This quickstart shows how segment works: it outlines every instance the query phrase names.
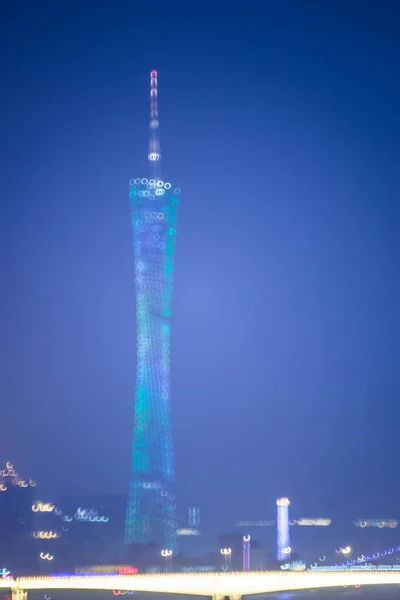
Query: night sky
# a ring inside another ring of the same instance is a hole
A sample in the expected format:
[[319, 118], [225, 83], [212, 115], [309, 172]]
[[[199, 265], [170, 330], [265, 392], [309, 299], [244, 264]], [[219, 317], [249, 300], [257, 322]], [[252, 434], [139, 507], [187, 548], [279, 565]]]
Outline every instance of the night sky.
[[273, 519], [277, 496], [289, 495], [294, 511], [303, 516], [400, 516], [399, 498], [400, 211], [399, 207], [400, 139], [400, 7], [397, 0], [264, 0], [233, 3], [112, 0], [3, 0], [1, 8], [0, 237], [1, 412], [0, 461], [12, 460], [23, 477], [34, 476], [44, 501], [62, 493], [128, 492], [132, 438], [136, 350], [134, 269], [128, 180], [147, 173], [149, 70], [158, 69], [160, 124], [164, 179], [181, 188], [172, 320], [172, 409], [178, 504], [181, 512], [188, 503], [200, 504], [205, 519]]

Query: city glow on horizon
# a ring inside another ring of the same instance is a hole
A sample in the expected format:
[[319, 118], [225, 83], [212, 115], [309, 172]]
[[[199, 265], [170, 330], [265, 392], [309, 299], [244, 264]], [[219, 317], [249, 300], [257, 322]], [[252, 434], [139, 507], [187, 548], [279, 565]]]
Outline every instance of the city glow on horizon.
[[370, 527], [374, 527], [382, 529], [385, 528], [393, 528], [391, 529], [397, 528], [398, 524], [398, 519], [359, 519], [352, 522], [357, 527], [363, 528]]
[[304, 518], [304, 517], [296, 520], [292, 520], [290, 521], [290, 525], [307, 526], [327, 526], [331, 525], [331, 521], [332, 522], [330, 518]]
[[201, 534], [200, 530], [192, 528], [181, 528], [176, 530], [176, 532], [178, 536], [191, 536], [196, 535], [196, 536]]
[[[389, 556], [395, 553], [400, 552], [400, 544], [399, 546], [386, 549], [382, 552], [376, 552], [371, 555], [367, 555], [363, 554], [359, 555], [356, 559], [348, 560], [340, 565], [333, 565], [336, 566], [349, 567], [353, 566], [357, 564], [359, 565], [363, 565], [369, 561], [373, 561], [382, 557]], [[340, 553], [340, 549], [335, 552]]]

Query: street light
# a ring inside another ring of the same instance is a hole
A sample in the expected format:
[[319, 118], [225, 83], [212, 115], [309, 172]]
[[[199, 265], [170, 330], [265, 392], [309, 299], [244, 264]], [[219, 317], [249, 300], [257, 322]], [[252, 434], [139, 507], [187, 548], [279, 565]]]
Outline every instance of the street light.
[[250, 535], [246, 535], [244, 536], [243, 537], [243, 544], [242, 548], [243, 556], [243, 571], [250, 571], [250, 555], [251, 543], [251, 539]]
[[344, 547], [340, 547], [337, 551], [336, 549], [336, 553], [341, 554], [344, 556], [350, 556], [352, 552], [352, 547], [348, 545], [349, 546]]
[[232, 551], [231, 548], [222, 548], [221, 547], [220, 552], [224, 557], [224, 565], [223, 570], [227, 570], [230, 569], [231, 565], [231, 555]]
[[161, 549], [161, 554], [165, 559], [165, 570], [166, 572], [170, 571], [172, 561], [172, 557], [173, 551], [170, 549], [163, 549], [162, 551]]

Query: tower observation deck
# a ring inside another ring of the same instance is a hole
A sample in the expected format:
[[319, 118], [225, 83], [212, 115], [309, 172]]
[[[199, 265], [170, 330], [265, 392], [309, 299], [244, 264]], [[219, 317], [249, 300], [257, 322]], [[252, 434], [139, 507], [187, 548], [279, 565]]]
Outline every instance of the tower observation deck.
[[161, 155], [159, 137], [157, 71], [150, 71], [150, 133], [148, 158], [149, 164], [149, 177], [130, 179], [130, 195], [135, 267], [137, 356], [132, 465], [132, 470], [126, 519], [125, 544], [155, 544], [162, 548], [174, 549], [176, 540], [176, 509], [174, 491], [174, 471], [170, 414], [170, 380], [171, 306], [174, 260], [177, 226], [177, 214], [180, 190], [160, 178]]

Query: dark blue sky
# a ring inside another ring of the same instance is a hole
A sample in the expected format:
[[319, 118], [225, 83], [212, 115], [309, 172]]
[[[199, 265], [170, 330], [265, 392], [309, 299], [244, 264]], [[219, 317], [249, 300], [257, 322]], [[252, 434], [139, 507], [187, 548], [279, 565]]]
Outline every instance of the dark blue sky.
[[400, 92], [400, 9], [397, 1], [325, 0], [199, 3], [66, 0], [4, 1], [2, 6], [1, 223], [1, 418], [0, 457], [14, 461], [22, 474], [35, 476], [44, 496], [64, 492], [128, 491], [135, 377], [135, 314], [133, 257], [128, 194], [129, 177], [147, 175], [148, 73], [153, 67], [159, 71], [159, 102], [165, 179], [182, 188], [173, 301], [172, 376], [174, 446], [179, 504], [200, 503], [204, 512], [228, 518], [272, 518], [276, 496], [289, 495], [296, 511], [304, 515], [361, 514], [400, 517], [398, 505], [400, 460], [398, 451], [400, 320], [399, 252]]

